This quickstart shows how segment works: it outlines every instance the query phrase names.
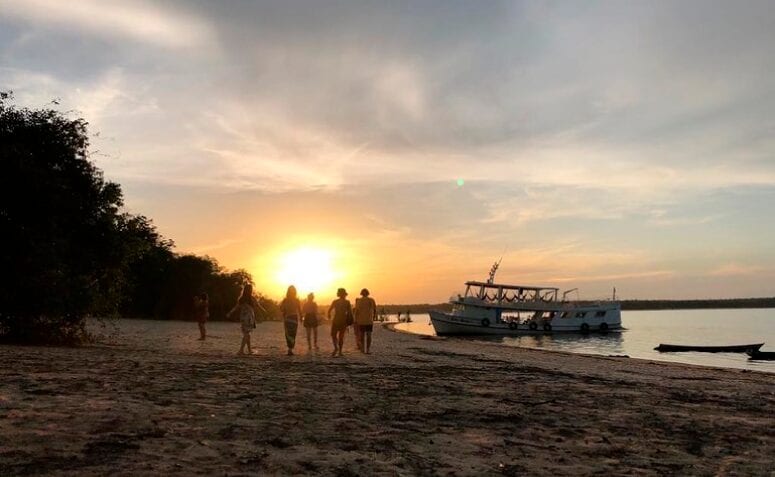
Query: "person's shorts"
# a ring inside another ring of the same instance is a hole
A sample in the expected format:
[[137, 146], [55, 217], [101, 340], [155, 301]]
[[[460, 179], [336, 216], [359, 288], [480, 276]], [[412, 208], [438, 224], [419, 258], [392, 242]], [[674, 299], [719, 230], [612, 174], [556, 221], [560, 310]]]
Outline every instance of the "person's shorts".
[[359, 325], [360, 331], [361, 332], [372, 332], [373, 330], [373, 324], [369, 325]]
[[319, 325], [318, 318], [315, 316], [309, 315], [304, 317], [304, 327], [307, 328], [313, 328], [318, 326]]

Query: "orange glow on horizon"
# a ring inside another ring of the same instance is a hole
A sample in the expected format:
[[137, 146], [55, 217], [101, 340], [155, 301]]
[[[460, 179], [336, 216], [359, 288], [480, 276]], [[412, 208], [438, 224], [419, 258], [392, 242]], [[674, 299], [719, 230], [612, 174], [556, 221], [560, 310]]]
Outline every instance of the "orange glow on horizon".
[[340, 249], [332, 244], [315, 241], [311, 243], [290, 245], [271, 252], [260, 260], [264, 273], [254, 273], [260, 289], [266, 290], [274, 297], [278, 298], [284, 296], [289, 285], [295, 286], [301, 299], [311, 292], [319, 298], [329, 297], [334, 295], [336, 287], [340, 286], [343, 279], [349, 274]]

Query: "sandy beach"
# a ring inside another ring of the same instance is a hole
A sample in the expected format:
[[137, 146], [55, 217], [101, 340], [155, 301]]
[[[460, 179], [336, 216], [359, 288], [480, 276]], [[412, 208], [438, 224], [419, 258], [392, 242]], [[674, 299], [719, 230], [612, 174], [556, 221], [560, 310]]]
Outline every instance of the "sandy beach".
[[716, 369], [621, 358], [572, 355], [455, 340], [430, 340], [377, 327], [373, 355], [357, 353], [349, 333], [343, 358], [331, 358], [327, 328], [320, 328], [320, 353], [309, 353], [300, 333], [296, 356], [285, 356], [281, 323], [261, 323], [253, 336], [256, 355], [236, 357], [240, 337], [237, 324], [210, 323], [210, 339], [198, 343], [196, 323], [123, 321], [97, 344], [80, 348], [0, 347], [0, 475], [256, 475], [315, 474], [326, 475], [772, 475], [775, 470], [775, 375], [748, 371]]

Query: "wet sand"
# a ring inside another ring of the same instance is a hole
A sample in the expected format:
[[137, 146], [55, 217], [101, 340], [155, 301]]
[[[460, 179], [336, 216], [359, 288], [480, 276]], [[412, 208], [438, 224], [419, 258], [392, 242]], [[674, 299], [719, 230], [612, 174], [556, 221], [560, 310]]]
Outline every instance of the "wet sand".
[[775, 470], [775, 375], [748, 371], [707, 368], [623, 358], [582, 356], [454, 340], [429, 340], [376, 327], [374, 353], [367, 356], [354, 350], [353, 335], [348, 333], [344, 358], [331, 358], [327, 328], [320, 328], [320, 353], [308, 353], [301, 329], [296, 356], [285, 356], [281, 323], [262, 323], [253, 335], [255, 356], [236, 357], [240, 338], [237, 324], [210, 323], [211, 339], [198, 343], [196, 323], [123, 321], [117, 333], [98, 344], [81, 348], [0, 347], [0, 475], [148, 475], [159, 474], [256, 475], [312, 474], [331, 475], [772, 475]]

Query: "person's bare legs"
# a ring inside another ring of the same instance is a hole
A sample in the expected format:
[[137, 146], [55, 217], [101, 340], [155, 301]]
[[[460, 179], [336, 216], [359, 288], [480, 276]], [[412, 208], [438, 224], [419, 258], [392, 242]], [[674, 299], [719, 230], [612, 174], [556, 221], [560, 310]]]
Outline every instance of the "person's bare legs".
[[337, 335], [338, 333], [336, 329], [332, 328], [331, 335], [334, 351], [332, 352], [332, 356], [336, 356], [338, 354]]
[[318, 331], [317, 326], [315, 326], [312, 328], [312, 332], [314, 337], [314, 345], [315, 351], [319, 351], [318, 344]]
[[247, 342], [249, 349], [249, 334], [245, 332], [243, 332], [243, 336], [239, 352], [240, 355], [244, 354], [244, 348]]
[[200, 330], [200, 336], [199, 340], [205, 340], [206, 336], [205, 322], [200, 321], [199, 323], [198, 321], [199, 332]]
[[366, 354], [370, 354], [370, 350], [372, 341], [372, 333], [371, 331], [367, 331], [366, 333], [365, 331], [365, 352]]
[[346, 330], [346, 328], [344, 329], [339, 330], [338, 335], [338, 354], [339, 356], [343, 356], [342, 352], [343, 348], [344, 337]]
[[306, 338], [307, 338], [308, 346], [309, 351], [312, 351], [312, 342], [311, 340], [312, 328], [305, 326]]

